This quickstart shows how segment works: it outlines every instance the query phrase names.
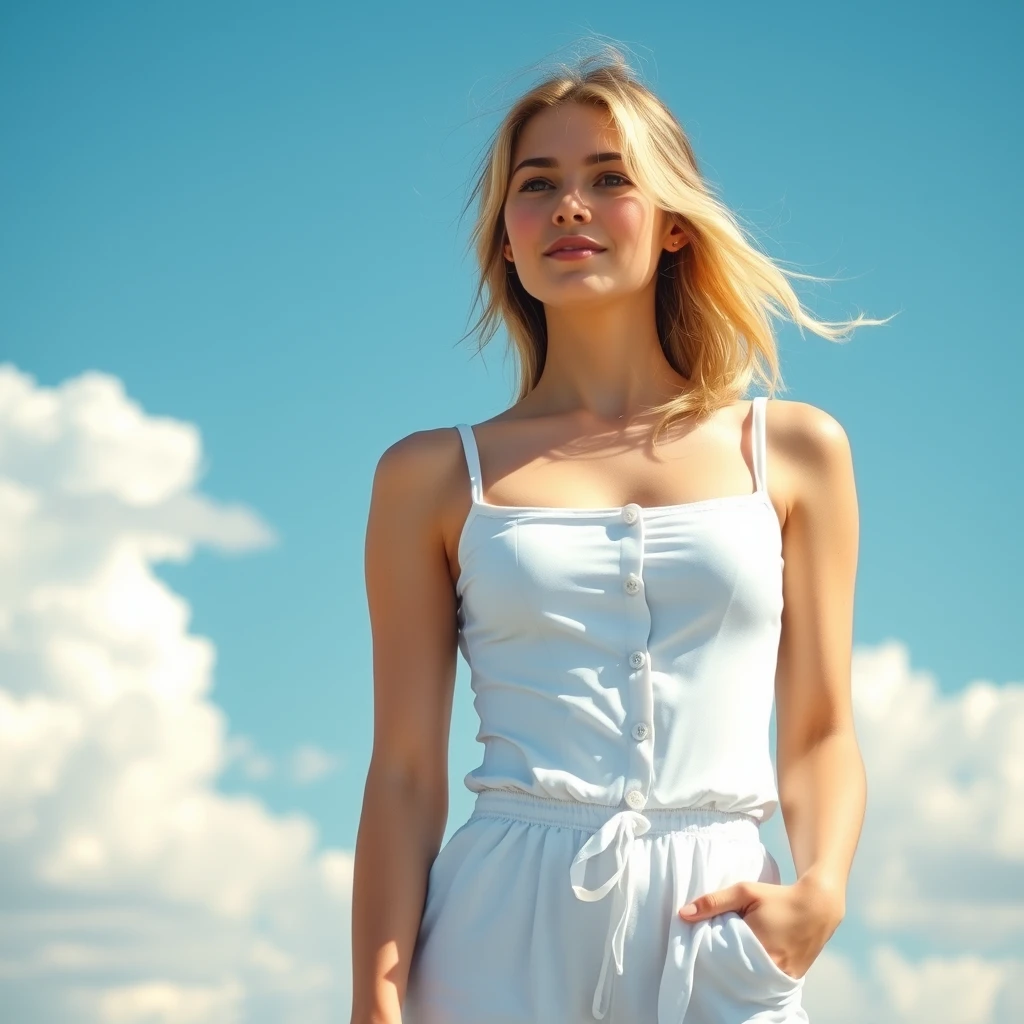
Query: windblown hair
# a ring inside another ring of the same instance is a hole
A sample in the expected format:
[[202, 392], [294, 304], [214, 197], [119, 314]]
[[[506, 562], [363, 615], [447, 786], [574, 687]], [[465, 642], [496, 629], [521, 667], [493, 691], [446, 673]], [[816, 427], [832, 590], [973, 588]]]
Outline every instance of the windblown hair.
[[689, 242], [676, 252], [663, 251], [657, 268], [656, 325], [662, 349], [673, 369], [690, 379], [692, 387], [655, 409], [661, 416], [654, 432], [655, 440], [674, 419], [695, 412], [701, 417], [742, 397], [755, 376], [774, 394], [783, 384], [771, 318], [787, 315], [797, 325], [832, 341], [844, 340], [859, 325], [887, 323], [859, 315], [855, 320], [832, 322], [818, 320], [805, 311], [786, 277], [825, 280], [782, 268], [760, 250], [703, 177], [690, 142], [674, 114], [635, 75], [617, 48], [604, 46], [604, 54], [587, 57], [536, 85], [514, 103], [496, 130], [463, 213], [479, 198], [478, 214], [469, 240], [478, 259], [479, 277], [474, 306], [482, 304], [482, 313], [468, 333], [477, 332], [481, 350], [503, 323], [518, 358], [518, 402], [538, 384], [548, 347], [544, 304], [525, 290], [513, 265], [503, 258], [504, 210], [516, 144], [525, 125], [536, 113], [565, 103], [588, 104], [606, 110], [621, 134], [623, 163], [640, 188], [685, 231]]

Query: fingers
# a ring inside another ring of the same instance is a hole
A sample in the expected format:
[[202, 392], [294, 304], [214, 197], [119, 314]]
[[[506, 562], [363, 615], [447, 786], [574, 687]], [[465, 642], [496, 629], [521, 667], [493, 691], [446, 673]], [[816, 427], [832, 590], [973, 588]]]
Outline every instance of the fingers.
[[747, 883], [741, 882], [727, 888], [703, 895], [694, 899], [679, 910], [680, 917], [689, 921], [696, 921], [732, 910], [740, 913], [747, 908], [753, 899], [753, 895]]

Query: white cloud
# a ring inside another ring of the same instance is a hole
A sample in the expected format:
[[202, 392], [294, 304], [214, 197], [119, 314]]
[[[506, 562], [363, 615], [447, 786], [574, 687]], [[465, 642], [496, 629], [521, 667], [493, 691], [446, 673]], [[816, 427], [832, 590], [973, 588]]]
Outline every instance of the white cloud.
[[1003, 965], [974, 956], [951, 958], [928, 957], [912, 965], [891, 946], [882, 946], [873, 951], [873, 968], [883, 985], [890, 1005], [900, 1018], [910, 1024], [929, 1024], [940, 1019], [946, 1024], [987, 1024], [992, 1021], [997, 997], [1011, 979], [1010, 964]]
[[[194, 491], [200, 475], [200, 440], [193, 425], [146, 415], [108, 374], [87, 373], [56, 388], [43, 388], [11, 366], [0, 366], [0, 908], [0, 1000], [21, 1020], [119, 1024], [326, 1021], [347, 1013], [350, 857], [342, 851], [318, 850], [316, 829], [306, 817], [273, 815], [256, 798], [220, 794], [215, 780], [239, 754], [220, 709], [209, 699], [216, 653], [210, 641], [188, 633], [190, 609], [152, 570], [156, 560], [190, 558], [198, 544], [241, 553], [274, 543], [274, 532], [247, 508], [223, 506]], [[251, 776], [267, 767], [253, 744], [241, 754]]]
[[298, 748], [292, 756], [292, 776], [295, 781], [302, 784], [318, 781], [328, 775], [336, 769], [338, 762], [336, 757], [313, 745], [305, 745]]
[[858, 970], [849, 957], [826, 949], [815, 964], [805, 986], [804, 1006], [814, 1024], [863, 1024], [866, 1020], [893, 1024], [1003, 1024], [1024, 1019], [1024, 995], [1018, 981], [1024, 972], [1024, 958], [1008, 956], [988, 959], [974, 954], [923, 957], [913, 962], [888, 943], [871, 948], [864, 969]]
[[237, 763], [246, 778], [256, 781], [260, 781], [270, 778], [274, 773], [274, 764], [271, 758], [261, 752], [250, 737], [240, 736], [233, 736], [228, 741], [226, 751], [226, 759], [228, 763]]
[[[1020, 953], [1024, 936], [1024, 774], [1019, 752], [1024, 746], [1024, 685], [975, 681], [957, 691], [942, 693], [931, 674], [911, 668], [907, 648], [895, 641], [871, 649], [857, 648], [853, 661], [853, 695], [858, 738], [868, 774], [868, 810], [848, 889], [846, 920], [808, 973], [805, 1001], [814, 1024], [857, 1024], [870, 1019], [892, 1024], [997, 1024], [1024, 1018], [1024, 999], [1018, 981], [1024, 972]], [[869, 946], [861, 964], [848, 955], [846, 937], [853, 929]], [[916, 951], [913, 958], [895, 944], [903, 940]]]
[[237, 979], [228, 979], [216, 986], [188, 986], [165, 981], [155, 981], [112, 987], [98, 993], [74, 992], [71, 1002], [88, 1017], [113, 1024], [240, 1024], [244, 991]]
[[1024, 769], [1019, 752], [1024, 748], [1024, 684], [975, 681], [959, 690], [943, 694], [930, 673], [911, 669], [906, 647], [893, 641], [871, 650], [859, 650], [854, 659], [853, 682], [858, 737], [868, 771], [869, 799], [864, 831], [853, 870], [848, 901], [874, 930], [883, 934], [916, 936], [935, 944], [937, 952], [955, 950], [998, 952], [1024, 940]]
[[[300, 785], [310, 784], [321, 780], [334, 772], [339, 766], [340, 762], [338, 757], [313, 744], [304, 744], [295, 749], [288, 760], [287, 773], [291, 780]], [[277, 767], [273, 759], [258, 748], [250, 737], [233, 736], [226, 742], [226, 764], [237, 766], [244, 776], [253, 781], [263, 781], [277, 774]]]

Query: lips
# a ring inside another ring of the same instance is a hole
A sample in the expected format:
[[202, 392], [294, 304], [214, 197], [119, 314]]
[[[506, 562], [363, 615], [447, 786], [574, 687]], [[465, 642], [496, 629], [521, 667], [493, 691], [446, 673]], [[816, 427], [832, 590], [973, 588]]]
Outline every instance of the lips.
[[555, 241], [545, 252], [545, 256], [561, 251], [592, 251], [597, 252], [604, 251], [604, 247], [599, 245], [596, 241], [585, 236], [567, 236]]

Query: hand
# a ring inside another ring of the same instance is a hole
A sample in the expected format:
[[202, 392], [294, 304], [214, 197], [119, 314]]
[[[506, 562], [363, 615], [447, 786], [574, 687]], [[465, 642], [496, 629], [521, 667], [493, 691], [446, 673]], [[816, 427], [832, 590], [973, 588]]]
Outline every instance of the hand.
[[744, 881], [697, 898], [678, 912], [684, 921], [694, 922], [730, 911], [739, 913], [782, 971], [794, 978], [803, 978], [845, 915], [842, 904], [833, 888], [808, 874], [791, 885]]

